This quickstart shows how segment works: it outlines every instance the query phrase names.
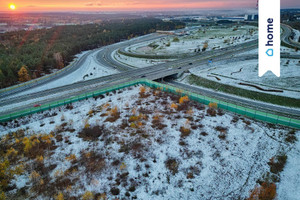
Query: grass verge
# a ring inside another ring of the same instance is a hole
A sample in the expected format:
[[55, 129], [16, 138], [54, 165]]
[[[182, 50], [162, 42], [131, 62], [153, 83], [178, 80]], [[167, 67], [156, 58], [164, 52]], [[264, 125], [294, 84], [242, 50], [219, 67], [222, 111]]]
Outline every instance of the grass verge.
[[251, 99], [270, 103], [285, 106], [295, 107], [299, 108], [300, 107], [300, 103], [299, 99], [287, 97], [280, 96], [269, 94], [253, 91], [240, 88], [229, 85], [219, 83], [194, 75], [190, 75], [188, 78], [189, 83], [195, 85], [213, 89], [218, 89], [218, 90], [226, 93], [233, 94], [238, 96], [245, 97]]

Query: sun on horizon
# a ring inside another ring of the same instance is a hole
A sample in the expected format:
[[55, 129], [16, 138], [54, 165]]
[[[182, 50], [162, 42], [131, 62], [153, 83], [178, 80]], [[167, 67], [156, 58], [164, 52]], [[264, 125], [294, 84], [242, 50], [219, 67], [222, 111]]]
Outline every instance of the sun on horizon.
[[13, 4], [9, 4], [9, 8], [12, 10], [15, 10], [16, 8], [17, 7]]

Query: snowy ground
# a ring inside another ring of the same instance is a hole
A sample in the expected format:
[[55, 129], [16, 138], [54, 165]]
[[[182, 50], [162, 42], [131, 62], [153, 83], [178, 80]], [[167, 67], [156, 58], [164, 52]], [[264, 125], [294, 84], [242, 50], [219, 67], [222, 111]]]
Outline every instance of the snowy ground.
[[294, 38], [292, 39], [296, 42], [299, 42], [300, 35], [300, 31], [295, 29], [293, 29], [293, 31], [295, 34]]
[[[281, 77], [277, 78], [276, 76], [269, 72], [262, 77], [258, 77], [258, 60], [254, 59], [253, 60], [239, 61], [234, 61], [230, 60], [219, 63], [194, 68], [190, 70], [192, 74], [208, 79], [221, 83], [231, 85], [249, 90], [257, 91], [277, 95], [298, 98], [300, 97], [300, 65], [299, 60], [291, 59], [281, 59]], [[252, 86], [248, 86], [240, 85], [240, 83], [245, 83], [257, 86], [267, 90], [273, 90], [284, 91], [282, 92], [271, 92], [263, 91]]]
[[151, 66], [164, 63], [166, 62], [173, 61], [173, 59], [150, 59], [136, 58], [127, 56], [120, 54], [116, 51], [115, 50], [112, 54], [112, 56], [115, 60], [119, 62], [133, 67], [140, 68]]
[[[53, 198], [61, 193], [65, 199], [73, 197], [77, 200], [85, 195], [101, 197], [109, 199], [195, 199], [235, 199], [248, 197], [252, 189], [259, 186], [256, 182], [273, 182], [277, 184], [280, 198], [295, 191], [299, 191], [299, 176], [291, 176], [299, 172], [299, 166], [296, 162], [299, 158], [300, 144], [295, 142], [295, 137], [300, 131], [295, 133], [288, 129], [269, 125], [229, 113], [214, 110], [184, 98], [148, 88], [138, 87], [131, 87], [101, 96], [97, 100], [93, 98], [64, 107], [54, 109], [10, 122], [0, 126], [1, 148], [1, 162], [8, 158], [11, 162], [7, 170], [17, 166], [24, 168], [24, 172], [6, 171], [16, 175], [4, 177], [10, 180], [9, 187], [0, 186], [6, 190], [7, 199], [25, 198], [44, 199]], [[271, 166], [277, 166], [276, 155], [288, 155], [287, 166], [281, 176], [279, 172], [283, 169], [270, 170]], [[282, 182], [278, 183], [280, 175]]]
[[[217, 49], [234, 45], [248, 41], [252, 40], [257, 39], [258, 35], [257, 27], [251, 26], [240, 26], [235, 30], [236, 26], [232, 26], [226, 27], [217, 26], [215, 27], [209, 27], [201, 28], [194, 30], [190, 30], [190, 35], [182, 36], [170, 36], [160, 39], [149, 42], [140, 43], [126, 48], [127, 51], [142, 54], [156, 54], [161, 55], [191, 53], [198, 49], [202, 50], [204, 43], [208, 44], [207, 50]], [[180, 41], [174, 41], [174, 38], [178, 38]]]

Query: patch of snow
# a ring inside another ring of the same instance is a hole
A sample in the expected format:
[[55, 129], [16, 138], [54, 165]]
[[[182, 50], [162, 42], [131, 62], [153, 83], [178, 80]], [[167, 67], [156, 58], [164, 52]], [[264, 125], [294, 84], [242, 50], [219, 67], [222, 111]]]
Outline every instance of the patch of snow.
[[[196, 67], [191, 69], [190, 72], [195, 75], [224, 84], [233, 85], [233, 86], [250, 90], [272, 94], [280, 96], [286, 96], [295, 98], [299, 98], [300, 94], [300, 89], [299, 91], [300, 83], [300, 65], [298, 60], [294, 59], [281, 59], [281, 74], [280, 79], [271, 73], [267, 73], [262, 77], [258, 76], [258, 59], [253, 59], [251, 60], [239, 61], [235, 61], [229, 60], [221, 62], [215, 63], [209, 65]], [[271, 92], [263, 91], [253, 87], [249, 86], [240, 85], [239, 83], [246, 83], [258, 86], [264, 89], [275, 90], [281, 90], [284, 92]]]
[[[130, 46], [125, 49], [127, 51], [142, 54], [150, 54], [161, 55], [189, 53], [193, 53], [195, 49], [202, 49], [203, 46], [207, 41], [208, 47], [206, 50], [210, 50], [217, 49], [230, 46], [257, 39], [258, 35], [257, 27], [251, 26], [240, 26], [237, 30], [233, 31], [234, 26], [224, 27], [220, 27], [212, 27], [196, 29], [192, 30], [190, 35], [184, 36], [170, 36], [152, 41], [145, 42]], [[179, 38], [179, 42], [175, 42], [173, 41], [175, 37]], [[151, 44], [157, 45], [157, 47], [153, 48], [149, 46]], [[249, 33], [251, 29], [254, 32]], [[170, 46], [166, 45], [170, 43]]]
[[120, 54], [116, 51], [115, 50], [112, 54], [112, 57], [117, 61], [124, 64], [138, 68], [141, 68], [155, 65], [160, 64], [162, 64], [171, 61], [175, 61], [172, 59], [164, 59], [166, 60], [158, 59], [147, 59], [131, 57]]

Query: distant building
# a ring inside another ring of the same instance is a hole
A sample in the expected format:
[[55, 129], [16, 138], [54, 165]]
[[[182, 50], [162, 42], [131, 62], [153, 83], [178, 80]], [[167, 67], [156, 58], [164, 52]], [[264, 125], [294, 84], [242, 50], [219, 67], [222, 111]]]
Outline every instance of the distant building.
[[251, 15], [245, 15], [244, 20], [247, 21], [258, 21], [258, 15], [257, 14], [253, 14]]
[[244, 19], [244, 17], [234, 16], [230, 17], [217, 17], [213, 20], [217, 21], [221, 21], [225, 20], [237, 22], [235, 21], [243, 21]]

